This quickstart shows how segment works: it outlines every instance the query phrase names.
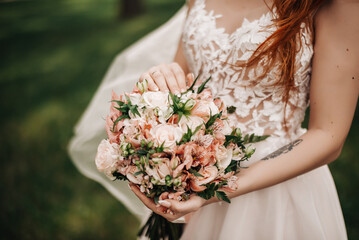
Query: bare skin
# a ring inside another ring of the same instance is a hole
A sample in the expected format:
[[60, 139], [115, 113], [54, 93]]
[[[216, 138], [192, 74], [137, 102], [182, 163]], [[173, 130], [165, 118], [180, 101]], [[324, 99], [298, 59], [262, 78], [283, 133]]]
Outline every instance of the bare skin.
[[[254, 191], [269, 187], [295, 177], [331, 162], [339, 156], [352, 122], [359, 94], [359, 47], [357, 43], [359, 36], [359, 18], [357, 14], [359, 10], [359, 0], [334, 0], [321, 7], [315, 18], [315, 52], [312, 65], [312, 73], [310, 91], [310, 100], [311, 104], [309, 126], [308, 131], [297, 140], [269, 155], [260, 161], [243, 170], [238, 175], [239, 187], [234, 193], [227, 193], [230, 199]], [[161, 202], [162, 206], [170, 209], [175, 214], [163, 213], [163, 208], [159, 208], [132, 184], [131, 188], [138, 197], [153, 211], [171, 221], [194, 211], [205, 205], [219, 201], [215, 198], [206, 200], [194, 195], [187, 201], [183, 202], [168, 200]], [[183, 75], [188, 72], [180, 44], [175, 60], [183, 70]], [[172, 78], [165, 78], [166, 87], [174, 85]], [[177, 82], [178, 89], [169, 87], [170, 91], [179, 90], [183, 83]], [[250, 1], [237, 0], [238, 3], [245, 4]], [[177, 80], [182, 79], [178, 76]]]

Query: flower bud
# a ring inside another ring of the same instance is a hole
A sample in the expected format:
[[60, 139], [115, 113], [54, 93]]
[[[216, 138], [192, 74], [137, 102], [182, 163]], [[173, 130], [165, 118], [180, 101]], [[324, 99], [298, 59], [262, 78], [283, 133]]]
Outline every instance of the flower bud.
[[173, 182], [174, 185], [179, 187], [179, 185], [180, 187], [182, 183], [181, 178], [182, 177], [178, 177], [174, 179]]
[[128, 146], [129, 144], [125, 142], [123, 142], [120, 147], [120, 148], [122, 151], [126, 151], [128, 148]]
[[140, 162], [143, 166], [146, 162], [147, 164], [147, 157], [145, 156], [141, 156], [140, 161]]
[[130, 149], [129, 152], [131, 154], [132, 154], [136, 151], [134, 149]]
[[141, 146], [142, 148], [146, 146], [146, 142], [143, 138], [141, 141]]
[[187, 111], [191, 111], [194, 107], [196, 105], [196, 101], [194, 99], [190, 99], [187, 101], [186, 102], [184, 106], [184, 110]]
[[247, 148], [245, 153], [248, 158], [252, 156], [254, 153], [256, 149], [255, 148], [251, 148], [249, 147]]
[[235, 134], [238, 136], [241, 136], [241, 132], [240, 128], [236, 128]]
[[172, 177], [170, 175], [166, 175], [165, 180], [167, 186], [170, 186], [172, 183]]
[[137, 89], [142, 93], [146, 92], [148, 89], [148, 82], [145, 78], [142, 82], [137, 82], [136, 85]]
[[149, 148], [152, 148], [154, 144], [153, 141], [149, 141], [147, 144], [148, 149]]

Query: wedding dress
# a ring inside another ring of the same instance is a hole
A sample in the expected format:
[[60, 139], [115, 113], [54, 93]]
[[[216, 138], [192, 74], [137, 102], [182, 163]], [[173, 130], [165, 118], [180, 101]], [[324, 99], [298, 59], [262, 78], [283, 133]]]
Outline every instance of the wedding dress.
[[[312, 37], [306, 26], [302, 25], [300, 34], [301, 48], [296, 57], [295, 89], [290, 92], [288, 105], [285, 109], [283, 97], [283, 89], [277, 86], [273, 86], [278, 68], [279, 63], [274, 64], [269, 73], [262, 76], [267, 59], [263, 59], [258, 65], [249, 68], [237, 67], [240, 60], [247, 60], [258, 46], [275, 30], [272, 20], [275, 13], [267, 12], [259, 18], [252, 21], [245, 19], [240, 27], [230, 34], [223, 28], [217, 27], [217, 22], [222, 16], [206, 9], [206, 0], [196, 0], [186, 19], [182, 37], [184, 53], [191, 72], [204, 78], [212, 75], [212, 79], [208, 85], [216, 96], [221, 97], [228, 106], [236, 106], [236, 111], [230, 118], [244, 133], [269, 134], [271, 137], [262, 142], [255, 144], [256, 152], [248, 162], [244, 162], [242, 166], [249, 166], [274, 151], [300, 137], [306, 130], [300, 127], [308, 104], [309, 85], [313, 52]], [[327, 164], [312, 171], [271, 187], [234, 198], [230, 204], [224, 203], [210, 204], [196, 212], [186, 227], [182, 239], [211, 240], [227, 240], [237, 239], [254, 240], [269, 239], [273, 240], [340, 239], [347, 239], [346, 231], [339, 201], [334, 183]], [[285, 118], [287, 129], [282, 126]]]
[[[181, 33], [184, 51], [190, 71], [204, 79], [212, 75], [212, 79], [208, 84], [215, 96], [221, 97], [227, 105], [234, 105], [237, 109], [230, 119], [245, 133], [268, 134], [272, 137], [253, 145], [257, 149], [251, 160], [242, 164], [247, 167], [284, 145], [296, 139], [306, 131], [301, 126], [308, 103], [309, 84], [313, 51], [312, 36], [303, 25], [301, 36], [302, 47], [296, 57], [295, 90], [290, 93], [290, 98], [285, 111], [282, 97], [283, 93], [281, 88], [272, 86], [278, 67], [277, 63], [265, 77], [260, 75], [268, 59], [264, 59], [257, 66], [250, 68], [234, 67], [238, 60], [247, 60], [253, 52], [275, 29], [271, 25], [273, 17], [270, 12], [264, 14], [258, 19], [251, 21], [245, 19], [240, 27], [230, 34], [223, 28], [217, 27], [216, 23], [221, 16], [207, 9], [204, 0], [197, 0], [186, 18], [186, 7], [182, 8], [169, 22], [120, 54], [114, 61], [91, 102], [75, 129], [75, 134], [69, 146], [69, 152], [77, 168], [86, 176], [100, 183], [125, 205], [130, 211], [142, 221], [148, 217], [149, 211], [127, 187], [127, 183], [118, 181], [112, 182], [96, 169], [94, 159], [99, 142], [106, 137], [104, 117], [108, 114], [111, 91], [115, 89], [118, 93], [131, 90], [141, 73], [153, 66], [163, 62], [172, 62]], [[209, 205], [196, 212], [185, 229], [182, 239], [208, 240], [243, 239], [346, 239], [346, 231], [340, 205], [332, 177], [327, 166], [323, 166], [300, 176], [268, 188], [243, 195], [233, 199], [231, 204], [219, 203]], [[287, 123], [287, 131], [283, 126], [284, 115]]]

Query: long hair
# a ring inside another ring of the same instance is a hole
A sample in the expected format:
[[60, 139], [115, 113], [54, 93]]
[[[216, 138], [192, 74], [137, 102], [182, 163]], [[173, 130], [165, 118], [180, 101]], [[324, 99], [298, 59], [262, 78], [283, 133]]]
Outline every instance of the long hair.
[[280, 66], [280, 73], [278, 77], [278, 80], [275, 85], [284, 87], [284, 101], [287, 106], [290, 91], [292, 90], [294, 85], [295, 63], [295, 58], [297, 53], [301, 46], [299, 45], [302, 41], [298, 41], [302, 23], [306, 24], [313, 33], [313, 19], [316, 12], [319, 8], [326, 0], [273, 0], [273, 4], [271, 7], [272, 12], [275, 12], [275, 16], [274, 23], [277, 28], [277, 30], [262, 43], [258, 47], [247, 62], [244, 64], [247, 66], [251, 66], [257, 64], [265, 55], [269, 61], [267, 72], [274, 62], [273, 60], [279, 58]]

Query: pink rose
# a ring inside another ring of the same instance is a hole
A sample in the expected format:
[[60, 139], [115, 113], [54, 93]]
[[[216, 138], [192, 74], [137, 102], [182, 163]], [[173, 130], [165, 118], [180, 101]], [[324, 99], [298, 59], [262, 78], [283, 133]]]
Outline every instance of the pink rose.
[[214, 101], [206, 101], [202, 100], [204, 101], [198, 101], [194, 108], [192, 109], [191, 114], [192, 115], [197, 116], [203, 118], [208, 118], [211, 114], [213, 115], [219, 113], [218, 107], [212, 102]]
[[170, 148], [168, 149], [173, 150], [176, 145], [176, 142], [179, 142], [182, 138], [183, 134], [182, 130], [178, 127], [174, 125], [164, 124], [159, 124], [150, 131], [155, 141], [156, 146], [160, 146], [163, 142], [165, 148]]
[[111, 144], [108, 140], [102, 140], [98, 147], [98, 149], [95, 160], [96, 166], [99, 171], [103, 171], [107, 177], [108, 177], [112, 180], [116, 179], [114, 178], [112, 174], [115, 170], [116, 172], [117, 164], [118, 160], [121, 158], [120, 149], [118, 144], [114, 143]]

